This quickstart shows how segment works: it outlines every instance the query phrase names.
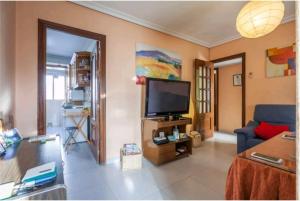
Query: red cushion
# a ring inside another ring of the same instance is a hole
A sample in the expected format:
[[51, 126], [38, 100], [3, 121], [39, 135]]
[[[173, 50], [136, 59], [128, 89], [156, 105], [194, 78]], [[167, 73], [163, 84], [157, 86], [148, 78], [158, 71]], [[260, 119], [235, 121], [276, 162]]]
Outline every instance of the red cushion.
[[260, 125], [255, 128], [255, 132], [256, 136], [257, 136], [265, 140], [267, 140], [285, 131], [289, 131], [289, 127], [286, 125], [272, 125], [266, 122], [261, 122]]

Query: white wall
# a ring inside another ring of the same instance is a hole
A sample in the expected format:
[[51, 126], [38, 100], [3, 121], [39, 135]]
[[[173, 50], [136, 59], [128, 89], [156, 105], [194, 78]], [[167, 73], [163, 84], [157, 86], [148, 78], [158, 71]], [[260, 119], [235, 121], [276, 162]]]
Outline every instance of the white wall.
[[47, 100], [46, 103], [46, 124], [47, 126], [50, 121], [53, 125], [53, 127], [58, 127], [62, 126], [61, 113], [62, 104], [66, 101], [62, 100]]

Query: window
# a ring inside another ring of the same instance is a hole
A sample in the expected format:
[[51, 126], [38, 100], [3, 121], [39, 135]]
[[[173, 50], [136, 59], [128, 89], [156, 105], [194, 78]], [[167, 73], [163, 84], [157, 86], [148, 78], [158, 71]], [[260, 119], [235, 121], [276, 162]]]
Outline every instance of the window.
[[65, 77], [63, 76], [56, 76], [58, 77], [54, 77], [54, 99], [57, 100], [64, 100], [65, 98]]
[[197, 104], [199, 112], [200, 113], [206, 113], [211, 112], [210, 103], [211, 95], [211, 91], [210, 86], [211, 88], [210, 77], [210, 68], [205, 66], [199, 66], [199, 69], [198, 67], [196, 73], [197, 77], [196, 81], [197, 86], [196, 91]]
[[49, 100], [64, 100], [65, 98], [65, 76], [61, 75], [57, 75], [47, 74], [46, 77], [46, 99]]
[[53, 98], [53, 76], [51, 75], [46, 75], [46, 99], [48, 100], [52, 100]]

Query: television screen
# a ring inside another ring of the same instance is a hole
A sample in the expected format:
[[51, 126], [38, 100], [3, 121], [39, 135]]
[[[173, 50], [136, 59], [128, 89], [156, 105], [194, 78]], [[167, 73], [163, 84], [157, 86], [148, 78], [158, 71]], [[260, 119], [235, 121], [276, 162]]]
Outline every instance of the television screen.
[[178, 114], [184, 114], [189, 112], [189, 106], [190, 86], [190, 82], [184, 81], [179, 81], [160, 79], [151, 78], [147, 78], [146, 85], [146, 101], [145, 116], [149, 117], [154, 116], [162, 116]]

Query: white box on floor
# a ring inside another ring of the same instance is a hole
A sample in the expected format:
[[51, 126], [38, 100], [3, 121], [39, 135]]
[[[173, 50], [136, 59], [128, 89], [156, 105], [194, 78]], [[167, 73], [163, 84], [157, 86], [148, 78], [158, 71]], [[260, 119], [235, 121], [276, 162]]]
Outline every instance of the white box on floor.
[[142, 154], [140, 150], [138, 152], [131, 154], [126, 154], [125, 148], [124, 147], [120, 149], [120, 154], [121, 166], [122, 170], [139, 169], [142, 167]]

